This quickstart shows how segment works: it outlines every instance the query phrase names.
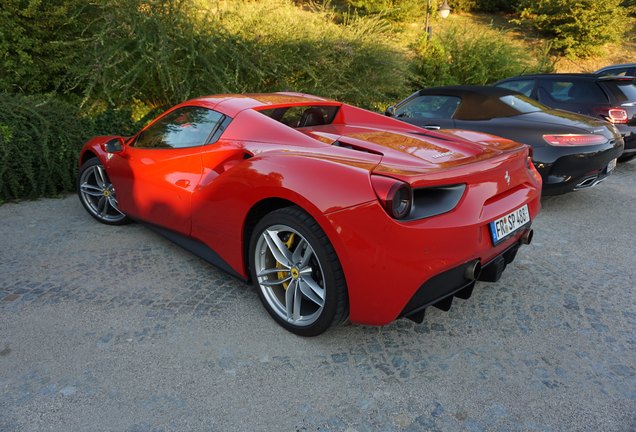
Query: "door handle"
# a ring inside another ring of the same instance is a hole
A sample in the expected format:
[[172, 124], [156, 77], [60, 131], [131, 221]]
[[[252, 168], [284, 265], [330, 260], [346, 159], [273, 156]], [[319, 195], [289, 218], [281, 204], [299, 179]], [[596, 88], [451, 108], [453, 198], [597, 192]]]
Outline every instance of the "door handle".
[[437, 125], [425, 125], [424, 128], [430, 130], [440, 130], [441, 128], [441, 126]]

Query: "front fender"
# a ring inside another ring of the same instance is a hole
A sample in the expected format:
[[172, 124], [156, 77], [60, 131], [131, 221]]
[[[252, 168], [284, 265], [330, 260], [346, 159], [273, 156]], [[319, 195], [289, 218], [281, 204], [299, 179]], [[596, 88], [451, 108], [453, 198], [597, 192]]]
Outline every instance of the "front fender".
[[111, 135], [109, 136], [96, 136], [88, 140], [83, 146], [80, 152], [79, 158], [78, 162], [80, 167], [86, 160], [93, 156], [97, 157], [104, 166], [107, 166], [108, 158], [109, 153], [105, 150], [105, 144], [109, 141], [114, 138], [118, 138], [120, 137]]

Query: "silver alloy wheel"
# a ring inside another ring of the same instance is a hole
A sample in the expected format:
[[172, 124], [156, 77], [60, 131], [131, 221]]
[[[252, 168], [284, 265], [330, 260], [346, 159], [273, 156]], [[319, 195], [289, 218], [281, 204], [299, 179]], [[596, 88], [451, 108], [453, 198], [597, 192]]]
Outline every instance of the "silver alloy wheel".
[[102, 165], [97, 164], [89, 167], [81, 172], [79, 183], [79, 188], [80, 196], [86, 207], [94, 216], [101, 220], [112, 223], [120, 222], [127, 217], [119, 210], [114, 187], [110, 182]]
[[286, 225], [279, 224], [271, 226], [264, 230], [258, 239], [254, 253], [257, 282], [267, 302], [271, 308], [280, 318], [293, 325], [301, 327], [309, 326], [319, 319], [324, 308], [326, 292], [322, 268], [314, 250], [307, 240], [297, 231]]

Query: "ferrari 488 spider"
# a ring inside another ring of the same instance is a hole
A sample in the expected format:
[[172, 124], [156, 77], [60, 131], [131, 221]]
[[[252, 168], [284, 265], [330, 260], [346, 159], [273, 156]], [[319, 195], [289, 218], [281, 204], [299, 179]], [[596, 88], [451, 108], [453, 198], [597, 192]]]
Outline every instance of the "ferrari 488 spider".
[[86, 143], [81, 152], [77, 194], [89, 214], [105, 224], [121, 224], [131, 220], [140, 221], [238, 278], [253, 282], [268, 313], [286, 329], [304, 336], [316, 335], [348, 318], [354, 323], [382, 325], [404, 316], [421, 322], [426, 306], [434, 305], [447, 311], [454, 297], [469, 298], [476, 280], [496, 281], [521, 246], [532, 239], [531, 223], [540, 208], [541, 178], [531, 163], [526, 145], [481, 133], [452, 131], [433, 132], [345, 104], [308, 95], [281, 93], [249, 95], [222, 95], [197, 98], [171, 108], [132, 137], [99, 136]]

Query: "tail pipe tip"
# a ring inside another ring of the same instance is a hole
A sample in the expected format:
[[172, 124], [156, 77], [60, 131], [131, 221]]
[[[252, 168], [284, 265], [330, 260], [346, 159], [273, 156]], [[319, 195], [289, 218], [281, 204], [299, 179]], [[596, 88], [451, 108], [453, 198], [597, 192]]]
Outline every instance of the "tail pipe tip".
[[471, 261], [466, 268], [464, 273], [464, 277], [469, 280], [476, 280], [478, 279], [482, 269], [481, 265], [480, 260], [476, 259], [476, 260]]
[[529, 229], [525, 231], [521, 237], [520, 242], [521, 240], [521, 244], [528, 245], [530, 245], [532, 241], [534, 233], [533, 229]]

